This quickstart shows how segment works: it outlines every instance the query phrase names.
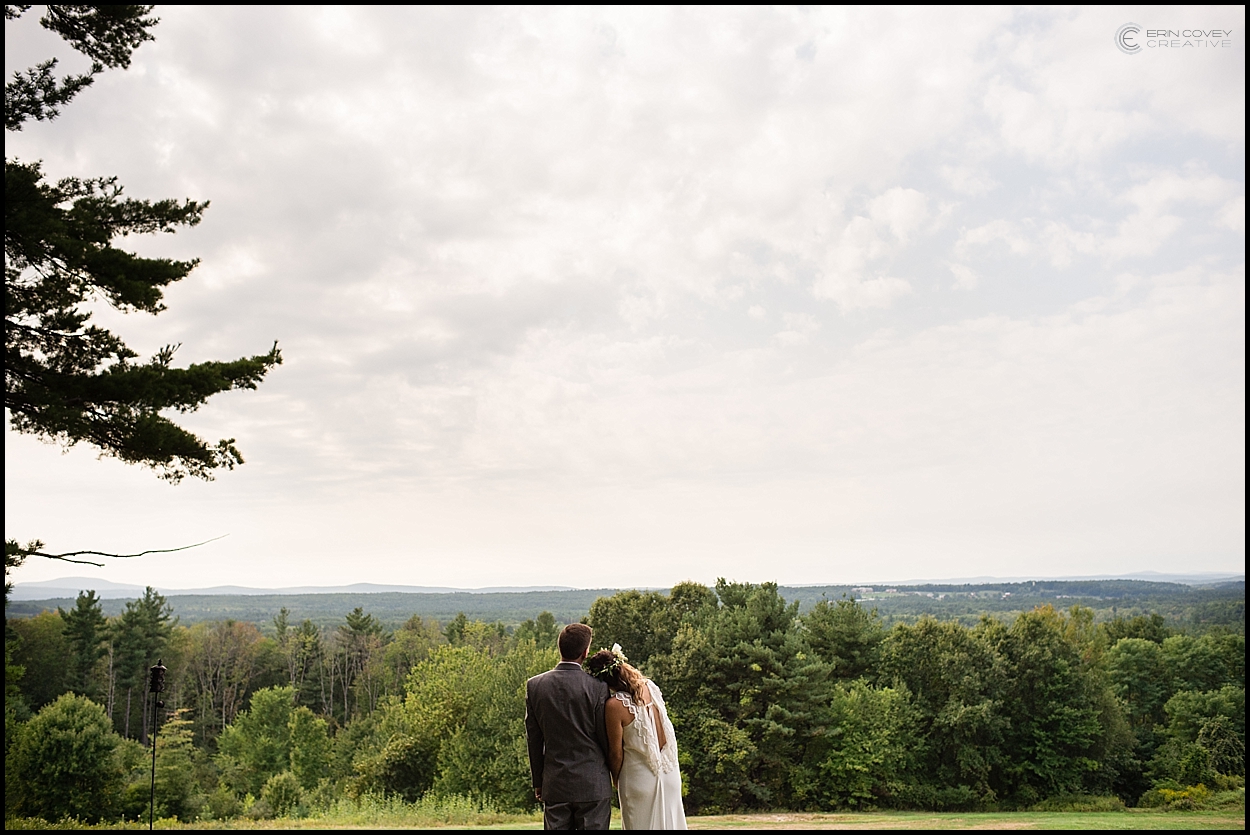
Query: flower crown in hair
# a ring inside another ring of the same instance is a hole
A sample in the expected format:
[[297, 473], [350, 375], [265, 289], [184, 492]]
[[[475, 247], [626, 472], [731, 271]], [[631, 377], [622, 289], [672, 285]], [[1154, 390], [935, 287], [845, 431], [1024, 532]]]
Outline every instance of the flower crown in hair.
[[[598, 678], [606, 675], [628, 660], [619, 643], [614, 643], [610, 651], [614, 658], [612, 663], [592, 675]], [[609, 651], [605, 647], [599, 652]]]

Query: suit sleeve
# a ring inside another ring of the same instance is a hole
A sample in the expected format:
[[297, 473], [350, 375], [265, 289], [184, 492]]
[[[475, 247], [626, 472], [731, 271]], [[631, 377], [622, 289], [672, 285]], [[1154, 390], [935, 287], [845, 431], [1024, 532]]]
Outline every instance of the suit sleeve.
[[531, 771], [532, 787], [541, 789], [544, 764], [545, 743], [542, 731], [534, 711], [534, 702], [532, 690], [532, 682], [527, 682], [526, 689], [526, 706], [525, 723], [529, 761]]

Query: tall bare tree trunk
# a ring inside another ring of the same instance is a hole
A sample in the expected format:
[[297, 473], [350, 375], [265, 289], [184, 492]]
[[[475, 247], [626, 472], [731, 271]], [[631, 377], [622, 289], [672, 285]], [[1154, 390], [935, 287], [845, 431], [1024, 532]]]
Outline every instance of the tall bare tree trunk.
[[113, 645], [110, 640], [108, 648], [108, 674], [107, 697], [107, 712], [111, 723], [114, 722], [115, 704], [115, 689], [114, 658]]
[[149, 706], [152, 700], [148, 696], [145, 691], [142, 698], [142, 726], [140, 730], [140, 743], [146, 748], [148, 744], [148, 738], [147, 731], [150, 719], [149, 712]]
[[129, 730], [131, 711], [131, 703], [132, 687], [127, 687], [126, 711], [125, 715], [124, 724], [123, 737], [129, 739]]

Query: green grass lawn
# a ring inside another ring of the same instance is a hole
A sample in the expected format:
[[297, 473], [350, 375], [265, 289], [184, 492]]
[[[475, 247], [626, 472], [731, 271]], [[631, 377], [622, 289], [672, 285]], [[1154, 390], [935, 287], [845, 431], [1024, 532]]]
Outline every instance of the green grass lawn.
[[[1244, 829], [1244, 811], [1184, 812], [1164, 812], [1134, 809], [1119, 812], [1071, 813], [1063, 812], [957, 813], [882, 812], [878, 813], [772, 813], [692, 817], [689, 821], [691, 829], [1130, 829]], [[441, 822], [384, 816], [365, 820], [351, 816], [319, 817], [257, 821], [239, 820], [181, 824], [171, 821], [157, 821], [157, 829], [303, 829], [412, 828], [541, 829], [541, 819], [535, 815], [501, 815], [483, 814], [474, 819]], [[53, 825], [31, 820], [9, 820], [6, 828], [73, 829], [146, 829], [146, 822], [86, 827], [80, 824]], [[619, 813], [614, 810], [613, 829], [620, 828]]]
[[696, 817], [689, 820], [692, 829], [955, 829], [1244, 829], [1244, 812], [1160, 812], [1149, 810], [1128, 810], [1119, 812], [1074, 813], [1060, 812], [972, 813], [929, 813], [907, 812], [839, 814], [809, 813], [787, 813]]

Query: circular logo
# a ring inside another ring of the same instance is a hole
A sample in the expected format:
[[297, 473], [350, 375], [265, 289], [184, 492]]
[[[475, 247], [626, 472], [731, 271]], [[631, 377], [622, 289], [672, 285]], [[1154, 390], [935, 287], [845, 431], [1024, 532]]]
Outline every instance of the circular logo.
[[1120, 50], [1126, 54], [1136, 54], [1142, 50], [1142, 45], [1136, 41], [1136, 36], [1140, 33], [1141, 29], [1139, 25], [1134, 23], [1126, 23], [1118, 29], [1115, 38], [1116, 45]]

